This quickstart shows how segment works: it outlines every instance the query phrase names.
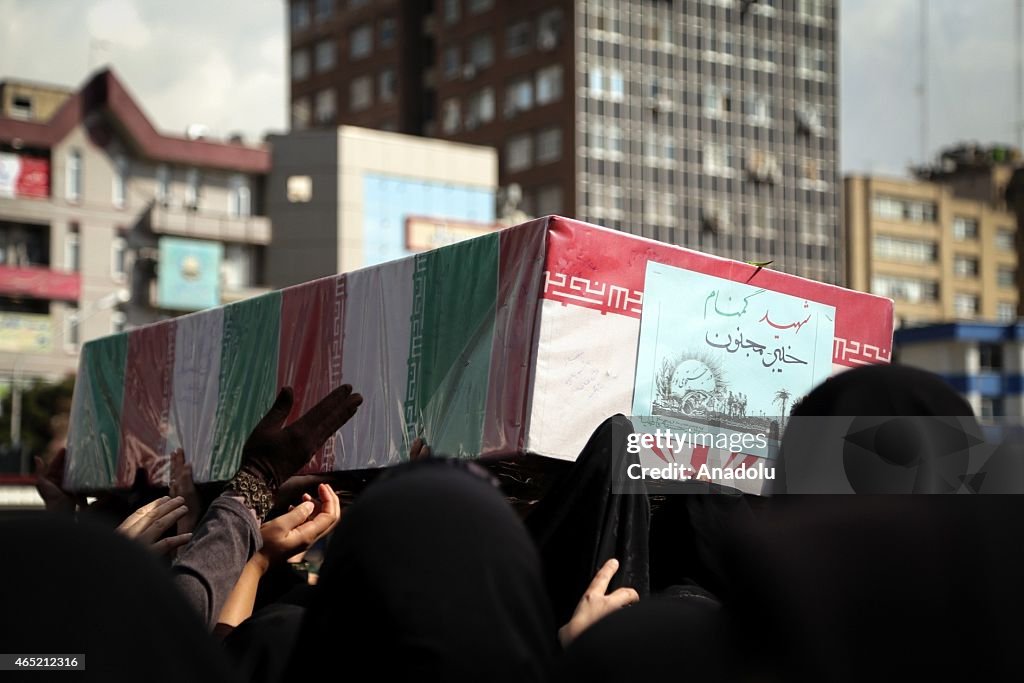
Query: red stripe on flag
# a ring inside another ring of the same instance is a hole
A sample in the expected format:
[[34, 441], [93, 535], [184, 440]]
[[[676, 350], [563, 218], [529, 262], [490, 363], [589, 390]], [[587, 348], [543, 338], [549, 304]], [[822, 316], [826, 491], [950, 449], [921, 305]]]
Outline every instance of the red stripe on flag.
[[169, 455], [166, 451], [166, 437], [168, 426], [173, 367], [176, 324], [173, 320], [135, 330], [128, 335], [127, 352], [120, 428], [121, 450], [118, 460], [116, 487], [130, 487], [134, 481], [137, 467], [146, 470], [150, 483], [165, 482], [164, 469], [169, 463]]
[[[291, 423], [310, 409], [340, 383], [340, 359], [342, 334], [343, 296], [338, 297], [340, 277], [329, 277], [286, 289], [282, 291], [277, 382], [279, 389], [288, 385], [293, 389], [295, 401], [287, 422]], [[314, 456], [304, 472], [328, 471], [334, 464], [334, 438], [332, 437]]]

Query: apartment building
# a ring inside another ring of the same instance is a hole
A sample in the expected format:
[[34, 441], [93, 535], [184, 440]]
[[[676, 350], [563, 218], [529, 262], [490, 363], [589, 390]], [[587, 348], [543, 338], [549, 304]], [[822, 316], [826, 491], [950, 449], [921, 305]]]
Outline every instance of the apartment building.
[[90, 339], [193, 310], [230, 301], [262, 291], [264, 249], [271, 239], [270, 221], [263, 213], [262, 187], [271, 162], [268, 150], [236, 142], [202, 139], [199, 129], [184, 137], [158, 132], [132, 95], [111, 70], [101, 70], [75, 92], [18, 81], [0, 83], [0, 309], [0, 381], [33, 377], [55, 378], [76, 370], [78, 345]]

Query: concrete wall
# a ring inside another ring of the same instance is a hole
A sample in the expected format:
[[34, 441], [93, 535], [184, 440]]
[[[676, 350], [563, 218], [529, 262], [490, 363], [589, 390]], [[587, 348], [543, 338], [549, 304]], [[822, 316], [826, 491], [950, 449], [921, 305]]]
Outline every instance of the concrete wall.
[[[274, 228], [273, 246], [267, 251], [266, 278], [270, 287], [279, 288], [338, 273], [338, 238], [340, 185], [337, 134], [334, 130], [321, 131], [306, 131], [269, 137], [273, 161], [266, 189], [266, 208]], [[288, 178], [293, 176], [308, 176], [312, 183], [312, 194], [309, 202], [291, 202], [287, 195]]]

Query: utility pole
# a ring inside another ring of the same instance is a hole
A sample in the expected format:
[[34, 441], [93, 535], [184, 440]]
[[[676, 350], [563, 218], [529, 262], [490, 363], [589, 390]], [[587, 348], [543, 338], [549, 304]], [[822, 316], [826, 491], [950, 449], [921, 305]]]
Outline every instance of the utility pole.
[[1016, 142], [1018, 149], [1024, 149], [1024, 39], [1022, 39], [1022, 21], [1024, 21], [1024, 0], [1018, 0], [1015, 4], [1015, 17], [1014, 21], [1015, 31], [1016, 63], [1015, 131], [1016, 135]]
[[920, 98], [920, 123], [919, 132], [920, 158], [923, 165], [927, 165], [929, 158], [928, 148], [929, 140], [928, 63], [929, 58], [928, 43], [929, 21], [928, 8], [929, 0], [920, 0], [919, 5], [920, 9], [919, 16], [919, 47], [920, 79], [917, 91]]

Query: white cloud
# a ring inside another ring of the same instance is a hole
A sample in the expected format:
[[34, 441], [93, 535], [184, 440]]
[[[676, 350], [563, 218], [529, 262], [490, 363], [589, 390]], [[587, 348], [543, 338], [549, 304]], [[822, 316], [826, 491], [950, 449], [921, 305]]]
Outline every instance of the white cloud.
[[146, 24], [142, 21], [134, 4], [128, 0], [100, 0], [91, 7], [86, 15], [86, 27], [94, 40], [107, 42], [130, 49], [136, 50], [146, 47], [150, 41], [150, 32]]

